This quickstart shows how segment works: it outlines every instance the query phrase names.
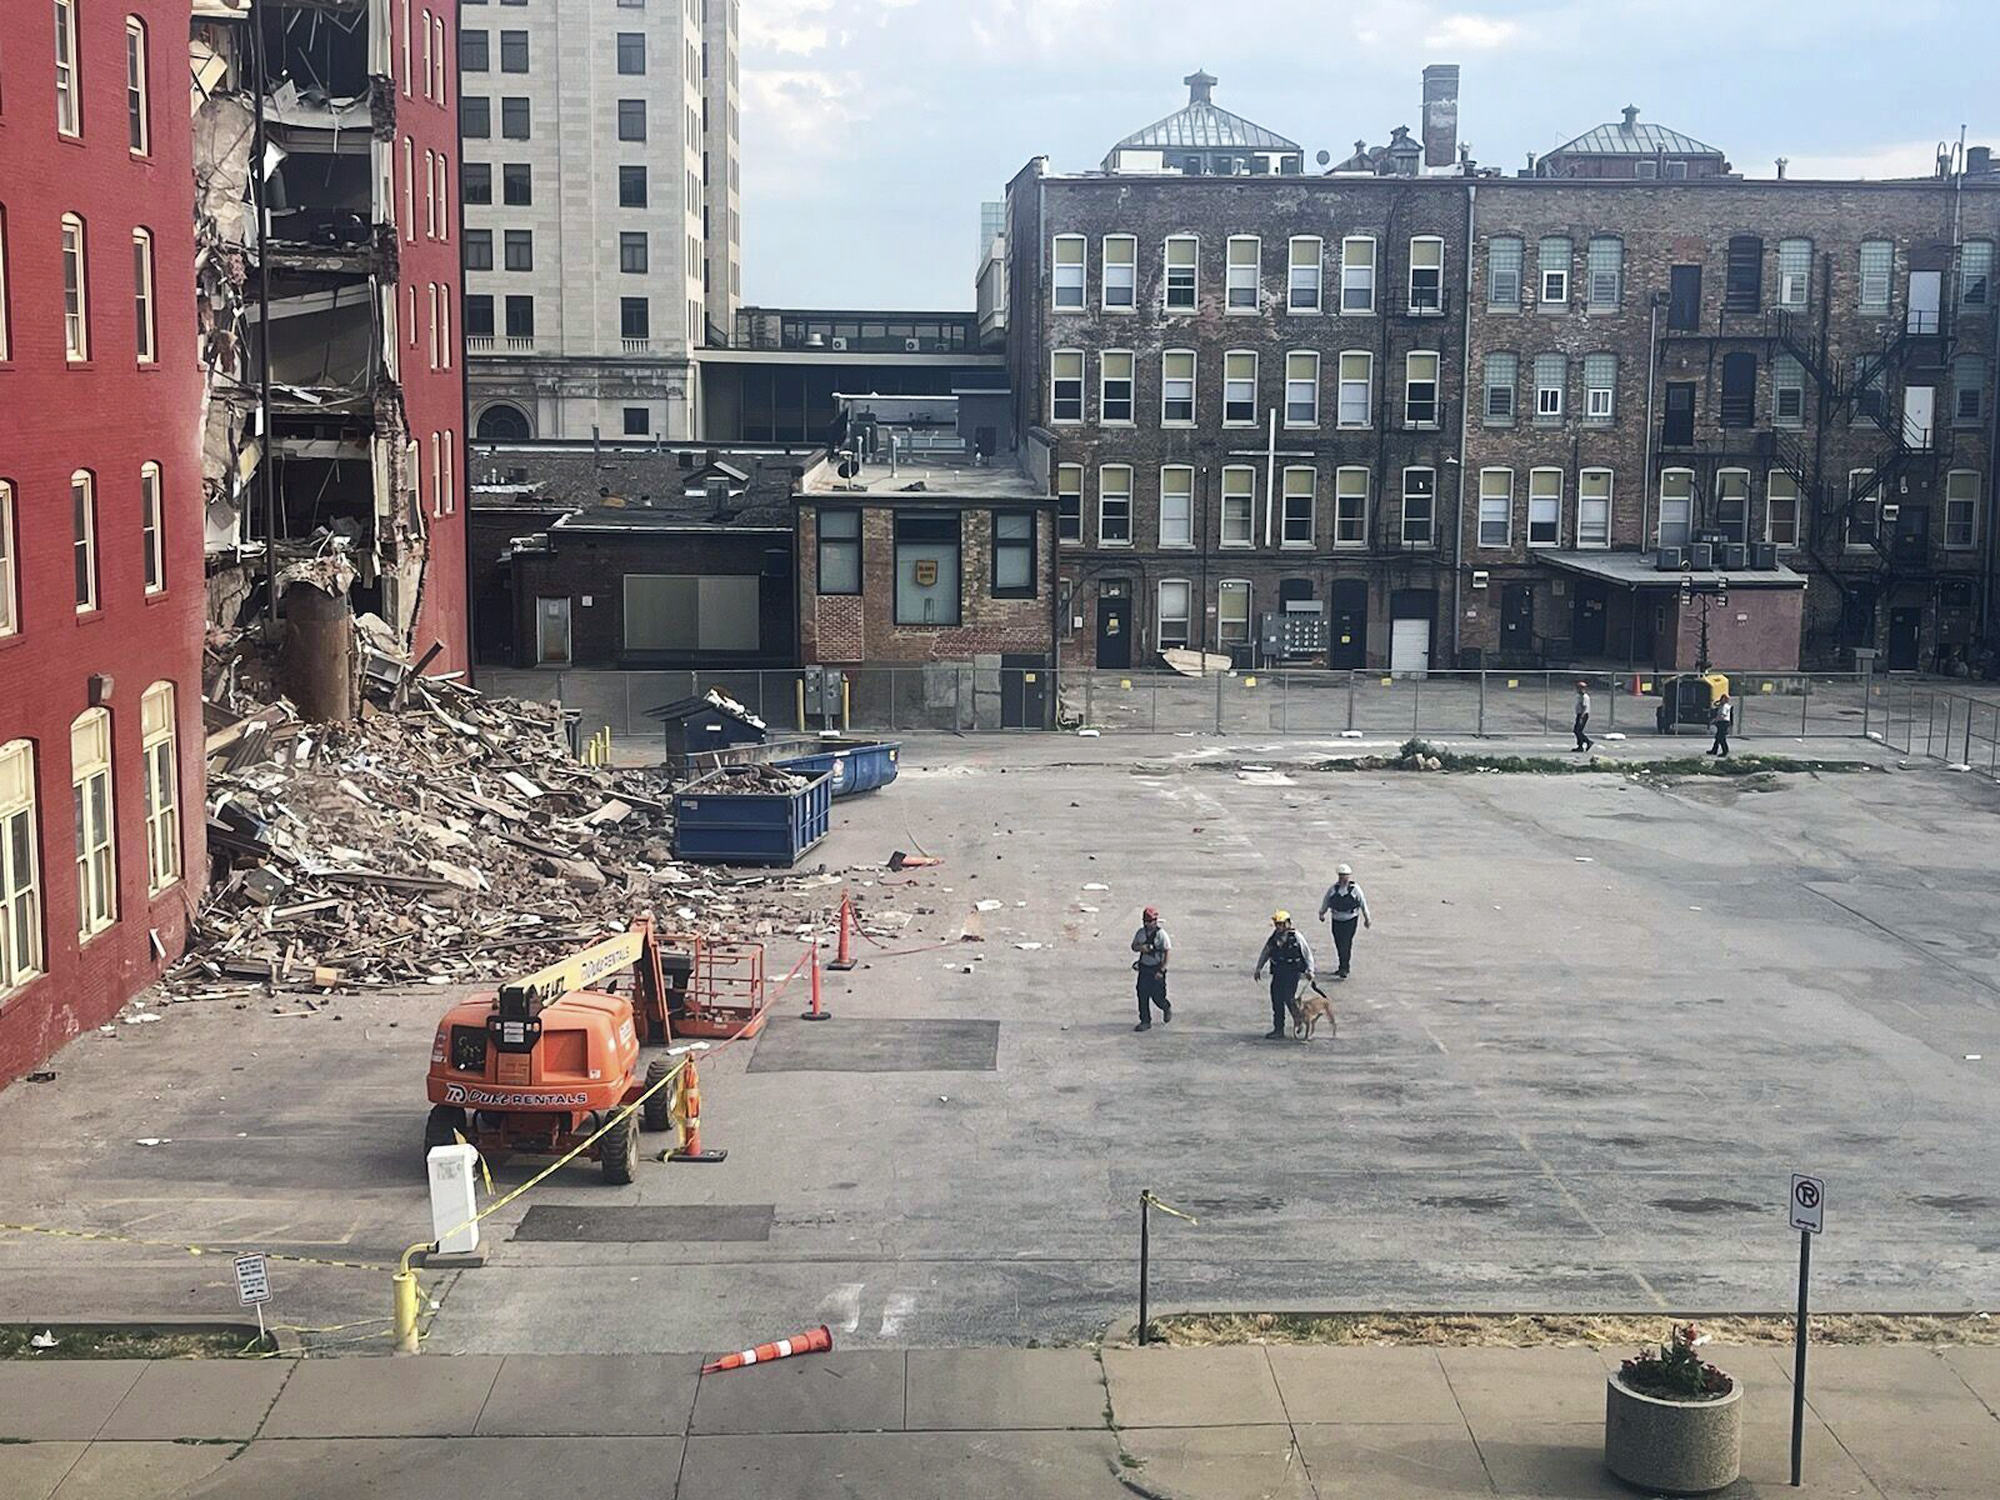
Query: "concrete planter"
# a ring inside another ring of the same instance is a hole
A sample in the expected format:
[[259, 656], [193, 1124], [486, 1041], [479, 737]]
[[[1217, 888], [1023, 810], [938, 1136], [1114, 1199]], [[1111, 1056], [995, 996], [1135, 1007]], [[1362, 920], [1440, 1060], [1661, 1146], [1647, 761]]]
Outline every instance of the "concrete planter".
[[1605, 1456], [1608, 1469], [1621, 1480], [1646, 1491], [1694, 1495], [1719, 1490], [1739, 1478], [1742, 1382], [1737, 1379], [1728, 1395], [1712, 1401], [1682, 1402], [1665, 1400], [1630, 1390], [1614, 1375], [1608, 1377], [1605, 1431]]

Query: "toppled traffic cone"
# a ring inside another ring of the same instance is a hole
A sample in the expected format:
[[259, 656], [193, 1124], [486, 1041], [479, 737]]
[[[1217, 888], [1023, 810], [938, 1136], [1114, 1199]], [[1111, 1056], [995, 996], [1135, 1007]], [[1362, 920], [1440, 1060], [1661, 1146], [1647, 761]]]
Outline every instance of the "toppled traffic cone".
[[832, 1339], [830, 1329], [824, 1324], [806, 1333], [792, 1338], [761, 1344], [751, 1349], [726, 1355], [702, 1367], [702, 1374], [708, 1374], [781, 1359], [800, 1354], [831, 1351]]
[[888, 863], [888, 868], [893, 871], [900, 871], [907, 868], [935, 867], [943, 864], [942, 858], [923, 855], [911, 855], [899, 850], [893, 852]]

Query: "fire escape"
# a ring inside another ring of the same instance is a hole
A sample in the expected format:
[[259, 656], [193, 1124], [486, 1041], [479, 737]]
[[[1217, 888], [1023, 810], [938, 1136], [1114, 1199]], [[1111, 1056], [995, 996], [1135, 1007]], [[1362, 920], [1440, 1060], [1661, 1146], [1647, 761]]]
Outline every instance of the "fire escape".
[[[1801, 313], [1778, 309], [1769, 314], [1771, 338], [1799, 364], [1817, 393], [1817, 419], [1811, 434], [1800, 428], [1774, 428], [1774, 460], [1799, 488], [1803, 515], [1813, 518], [1800, 539], [1813, 563], [1849, 601], [1859, 566], [1849, 538], [1865, 541], [1872, 558], [1867, 569], [1878, 599], [1887, 599], [1896, 584], [1925, 574], [1930, 567], [1928, 511], [1906, 519], [1899, 514], [1910, 480], [1931, 490], [1948, 456], [1951, 429], [1936, 416], [1919, 417], [1901, 397], [1915, 375], [1933, 376], [1932, 385], [1941, 385], [1952, 339], [1947, 299], [1940, 296], [1938, 310], [1905, 310], [1887, 341], [1844, 362], [1831, 351], [1824, 325], [1815, 329]], [[1880, 440], [1864, 462], [1850, 469], [1845, 487], [1826, 481], [1825, 446], [1828, 433], [1840, 422]]]

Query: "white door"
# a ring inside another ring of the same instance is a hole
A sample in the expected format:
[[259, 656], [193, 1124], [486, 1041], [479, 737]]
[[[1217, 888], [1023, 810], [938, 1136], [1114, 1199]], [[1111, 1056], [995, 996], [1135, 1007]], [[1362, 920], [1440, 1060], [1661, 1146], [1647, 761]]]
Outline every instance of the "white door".
[[567, 597], [539, 597], [536, 610], [537, 652], [536, 660], [538, 665], [567, 665], [571, 659], [571, 600]]
[[1390, 672], [1397, 676], [1423, 676], [1429, 669], [1431, 620], [1423, 618], [1399, 618], [1392, 621]]
[[1909, 448], [1927, 452], [1932, 447], [1935, 415], [1935, 386], [1910, 386], [1905, 388], [1905, 407], [1903, 419], [1904, 442]]
[[1917, 334], [1937, 334], [1940, 330], [1940, 313], [1942, 272], [1937, 270], [1914, 270], [1909, 273], [1908, 290], [1908, 331]]

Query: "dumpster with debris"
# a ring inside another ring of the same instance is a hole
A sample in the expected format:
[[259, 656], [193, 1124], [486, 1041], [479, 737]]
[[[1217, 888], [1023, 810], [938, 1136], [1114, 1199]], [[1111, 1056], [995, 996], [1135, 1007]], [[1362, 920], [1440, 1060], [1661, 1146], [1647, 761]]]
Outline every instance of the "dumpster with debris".
[[699, 863], [789, 866], [827, 835], [829, 825], [832, 773], [800, 774], [762, 765], [720, 767], [678, 791], [673, 798], [675, 854], [680, 858]]

